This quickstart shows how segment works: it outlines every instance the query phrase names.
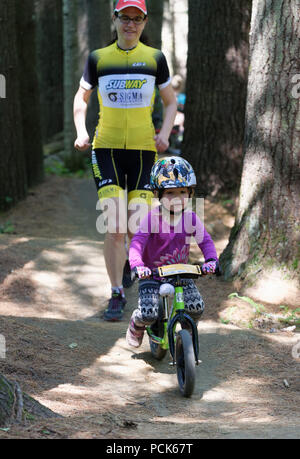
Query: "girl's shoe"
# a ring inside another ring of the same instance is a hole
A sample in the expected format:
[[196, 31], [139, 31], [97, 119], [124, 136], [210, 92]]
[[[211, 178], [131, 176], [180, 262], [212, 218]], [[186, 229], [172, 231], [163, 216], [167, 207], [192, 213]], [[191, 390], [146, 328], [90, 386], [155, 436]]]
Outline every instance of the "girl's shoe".
[[126, 336], [126, 340], [129, 345], [137, 348], [141, 346], [143, 339], [145, 328], [146, 327], [138, 327], [135, 325], [133, 320], [131, 319], [130, 323], [127, 330]]

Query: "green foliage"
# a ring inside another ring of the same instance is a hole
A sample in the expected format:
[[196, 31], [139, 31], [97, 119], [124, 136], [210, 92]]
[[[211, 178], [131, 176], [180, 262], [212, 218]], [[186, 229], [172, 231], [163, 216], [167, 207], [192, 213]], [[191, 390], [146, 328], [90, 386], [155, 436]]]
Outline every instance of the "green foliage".
[[220, 318], [220, 322], [223, 324], [228, 325], [230, 322], [230, 320], [228, 319]]
[[86, 174], [87, 173], [86, 168], [77, 170], [78, 171], [73, 172], [67, 167], [63, 165], [64, 164], [58, 161], [53, 161], [53, 163], [52, 164], [45, 167], [45, 173], [49, 175], [53, 175], [62, 176], [83, 178]]
[[6, 221], [8, 222], [4, 222], [1, 226], [0, 224], [0, 234], [10, 234], [14, 232], [14, 227], [10, 221]]
[[236, 310], [236, 306], [232, 306], [228, 311], [228, 313], [226, 317], [220, 319], [221, 323], [225, 324], [226, 325], [230, 323], [232, 319], [232, 315], [235, 310]]
[[291, 310], [288, 306], [282, 305], [281, 304], [280, 308], [284, 313], [287, 316], [281, 317], [280, 316], [279, 321], [292, 325], [296, 325], [296, 326], [300, 325], [300, 308], [298, 308]]
[[51, 175], [65, 176], [69, 176], [72, 175], [69, 169], [65, 167], [62, 163], [58, 161], [54, 161], [51, 165], [45, 167], [45, 173]]
[[226, 208], [226, 207], [234, 205], [234, 200], [229, 198], [230, 199], [225, 199], [221, 201], [221, 205]]
[[30, 421], [35, 421], [36, 419], [36, 417], [32, 414], [26, 410], [24, 410], [24, 414], [23, 412], [25, 420]]
[[232, 298], [236, 297], [250, 304], [254, 308], [256, 313], [259, 314], [260, 314], [265, 311], [265, 307], [261, 304], [256, 303], [255, 301], [248, 297], [244, 296], [239, 296], [238, 293], [234, 292], [236, 293], [232, 293], [227, 297]]
[[297, 270], [299, 266], [299, 260], [297, 259], [295, 259], [292, 264], [292, 269]]

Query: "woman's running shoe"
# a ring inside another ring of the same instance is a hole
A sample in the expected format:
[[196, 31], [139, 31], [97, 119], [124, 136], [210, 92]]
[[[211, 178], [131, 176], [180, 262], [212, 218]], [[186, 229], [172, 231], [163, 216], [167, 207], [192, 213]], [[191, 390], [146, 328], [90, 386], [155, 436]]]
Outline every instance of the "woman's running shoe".
[[126, 303], [126, 299], [119, 293], [113, 293], [111, 299], [109, 300], [108, 307], [104, 312], [103, 317], [104, 320], [109, 321], [121, 321], [123, 318], [123, 311]]

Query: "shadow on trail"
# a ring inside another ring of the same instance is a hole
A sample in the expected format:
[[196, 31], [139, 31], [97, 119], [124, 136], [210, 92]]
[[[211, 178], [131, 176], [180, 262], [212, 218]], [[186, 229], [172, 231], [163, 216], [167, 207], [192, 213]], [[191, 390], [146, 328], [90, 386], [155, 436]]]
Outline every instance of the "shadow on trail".
[[[205, 436], [236, 435], [240, 427], [247, 438], [261, 430], [263, 438], [270, 419], [276, 419], [276, 425], [285, 425], [285, 436], [294, 435], [292, 424], [299, 425], [300, 420], [297, 406], [294, 401], [299, 393], [299, 369], [293, 360], [288, 347], [271, 341], [268, 337], [256, 332], [238, 329], [214, 328], [199, 327], [201, 364], [196, 368], [196, 387], [193, 395], [189, 400], [182, 397], [177, 386], [176, 369], [169, 366], [170, 356], [159, 362], [152, 358], [147, 343], [144, 349], [131, 351], [125, 343], [126, 321], [113, 324], [95, 320], [90, 317], [85, 320], [59, 320], [28, 317], [0, 317], [0, 329], [5, 331], [7, 339], [7, 355], [5, 360], [0, 361], [0, 372], [9, 378], [10, 374], [21, 384], [23, 390], [33, 396], [45, 398], [55, 403], [69, 403], [69, 407], [79, 407], [73, 419], [81, 417], [83, 421], [89, 416], [110, 415], [111, 428], [132, 438], [171, 438], [174, 432], [173, 438], [201, 438]], [[138, 435], [136, 430], [122, 429], [119, 424], [115, 426], [112, 415], [125, 420], [134, 420], [140, 430]], [[291, 386], [287, 392], [282, 383], [287, 371]], [[143, 426], [151, 424], [151, 435], [143, 437]], [[247, 424], [250, 431], [245, 434]], [[68, 417], [69, 424], [73, 416]]]
[[[299, 394], [299, 366], [293, 361], [290, 347], [273, 342], [267, 335], [257, 332], [210, 324], [206, 327], [206, 319], [217, 321], [224, 302], [231, 291], [231, 285], [220, 280], [206, 278], [199, 280], [199, 287], [206, 304], [206, 310], [199, 326], [201, 364], [197, 369], [196, 389], [191, 399], [184, 399], [179, 393], [175, 369], [169, 366], [169, 355], [160, 363], [151, 357], [146, 335], [142, 349], [133, 351], [125, 344], [125, 334], [130, 317], [137, 304], [137, 283], [126, 292], [127, 302], [123, 323], [106, 323], [99, 316], [106, 306], [109, 286], [103, 279], [106, 272], [103, 263], [101, 239], [98, 234], [94, 238], [96, 212], [89, 188], [91, 184], [82, 182], [82, 188], [78, 185], [76, 198], [72, 201], [77, 210], [70, 224], [61, 227], [60, 238], [30, 237], [0, 249], [0, 276], [6, 305], [0, 304], [0, 331], [6, 338], [7, 351], [5, 359], [0, 360], [0, 373], [17, 380], [25, 392], [77, 410], [68, 420], [82, 418], [83, 430], [86, 416], [113, 413], [136, 421], [138, 428], [129, 432], [133, 439], [137, 433], [143, 439], [143, 428], [150, 423], [149, 438], [163, 438], [164, 432], [169, 431], [169, 437], [178, 438], [200, 438], [211, 433], [210, 426], [214, 428], [214, 435], [218, 434], [218, 422], [227, 426], [232, 416], [243, 416], [243, 428], [254, 426], [253, 413], [260, 413], [260, 427], [274, 416], [278, 425], [283, 425], [293, 417], [295, 425], [300, 425], [295, 400]], [[22, 275], [28, 282], [26, 290], [12, 271], [25, 267], [29, 264], [28, 271], [23, 270]], [[288, 392], [282, 384], [282, 380], [288, 377], [290, 385]], [[235, 417], [235, 426], [227, 431], [230, 436], [240, 423]], [[71, 213], [65, 216], [65, 223], [71, 217]], [[117, 433], [123, 428], [117, 425]]]
[[[149, 419], [153, 423], [153, 437], [168, 429], [162, 425], [167, 424], [169, 432], [176, 432], [175, 438], [196, 438], [224, 436], [230, 438], [238, 437], [277, 438], [275, 437], [299, 438], [299, 429], [300, 417], [295, 400], [299, 397], [300, 385], [299, 381], [300, 367], [291, 357], [291, 349], [287, 346], [272, 342], [269, 338], [260, 333], [246, 330], [218, 328], [201, 330], [201, 324], [199, 327], [201, 364], [196, 369], [196, 384], [194, 393], [190, 399], [182, 398], [177, 385], [176, 370], [169, 367], [168, 358], [158, 363], [144, 352], [133, 358], [141, 358], [154, 367], [154, 372], [161, 373], [162, 382], [164, 375], [174, 375], [167, 383], [169, 387], [165, 389], [162, 383], [161, 390], [151, 394], [145, 384], [145, 391], [148, 397]], [[287, 375], [291, 383], [288, 392], [282, 382]], [[146, 394], [140, 396], [142, 401]], [[182, 436], [179, 430], [182, 425]]]

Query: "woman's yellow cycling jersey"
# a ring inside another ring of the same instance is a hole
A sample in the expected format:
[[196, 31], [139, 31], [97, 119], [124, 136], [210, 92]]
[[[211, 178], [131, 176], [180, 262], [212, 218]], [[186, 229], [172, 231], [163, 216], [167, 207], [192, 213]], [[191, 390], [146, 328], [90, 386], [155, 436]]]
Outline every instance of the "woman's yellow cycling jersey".
[[93, 149], [100, 148], [147, 150], [156, 151], [154, 139], [155, 132], [152, 120], [152, 113], [155, 95], [155, 84], [161, 90], [170, 83], [169, 69], [164, 55], [160, 50], [149, 47], [140, 42], [134, 49], [126, 51], [119, 48], [116, 42], [109, 46], [93, 51], [88, 58], [80, 84], [85, 89], [90, 90], [98, 85], [98, 96], [100, 108], [98, 125], [96, 129], [93, 144]]

